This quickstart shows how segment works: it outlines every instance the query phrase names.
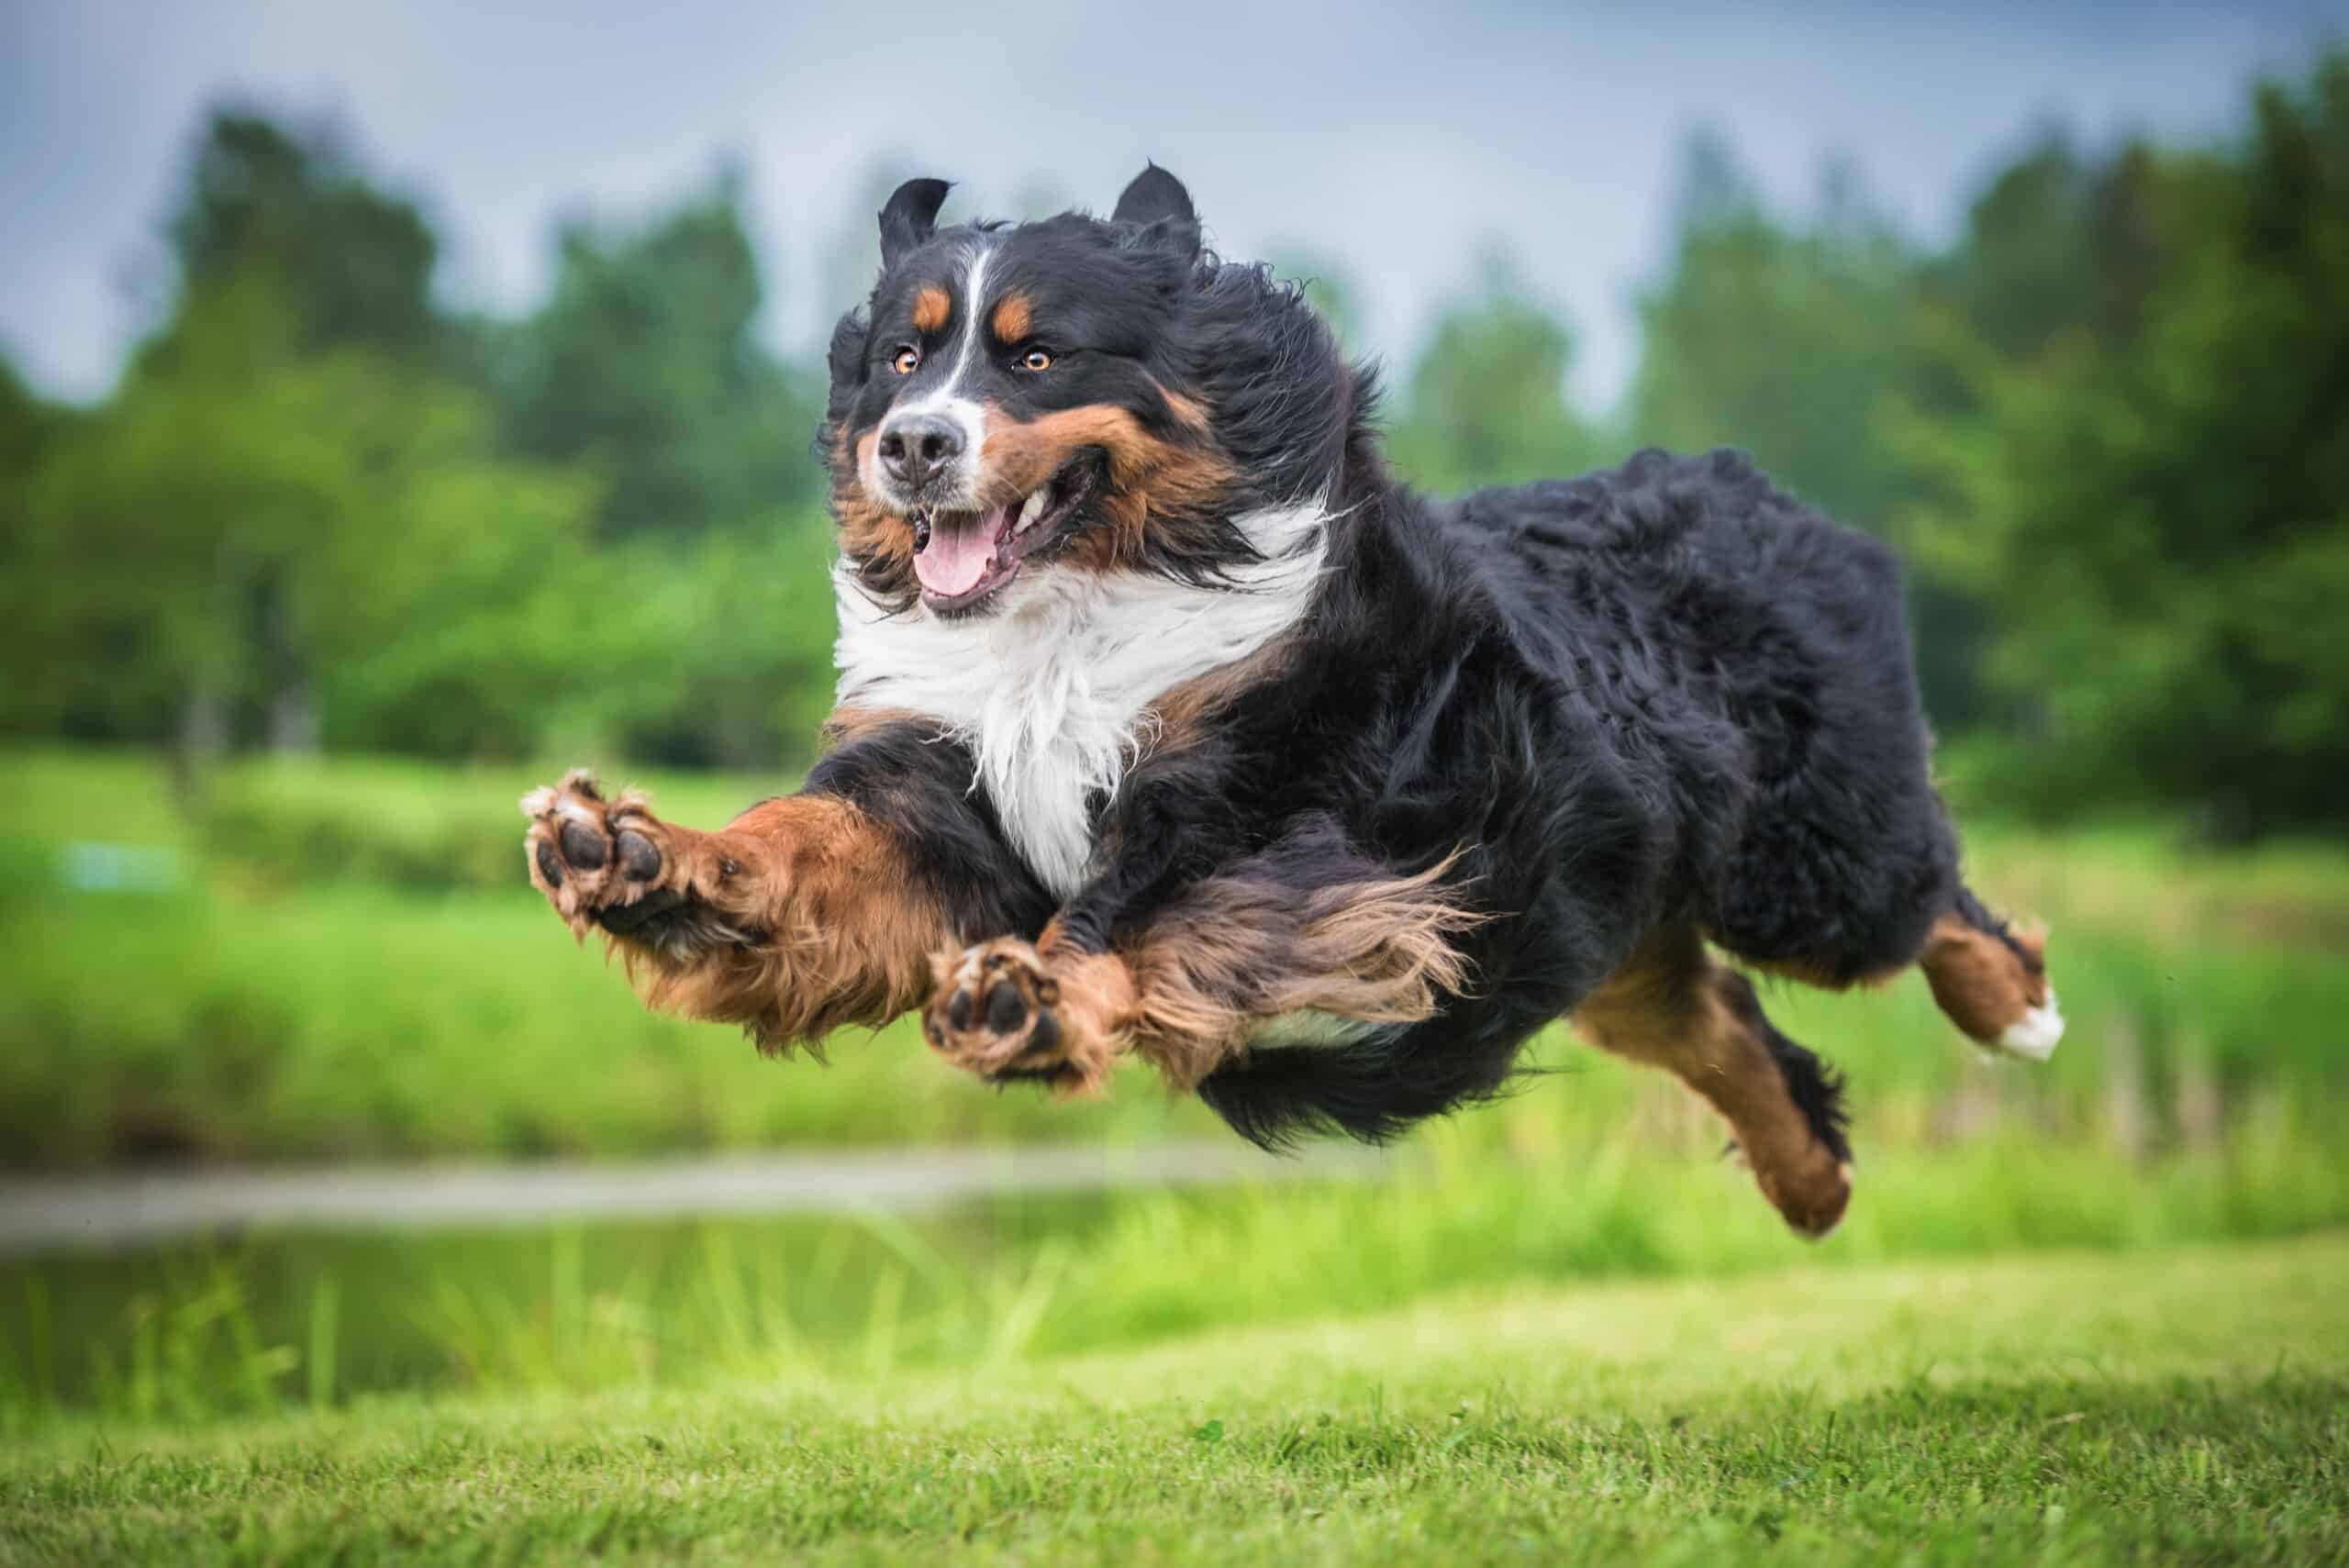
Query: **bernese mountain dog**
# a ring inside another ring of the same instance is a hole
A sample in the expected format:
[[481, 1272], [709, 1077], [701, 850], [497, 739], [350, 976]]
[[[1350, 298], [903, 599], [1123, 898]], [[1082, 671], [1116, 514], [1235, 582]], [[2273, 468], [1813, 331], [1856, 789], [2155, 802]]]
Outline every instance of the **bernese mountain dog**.
[[1298, 288], [1208, 251], [1186, 188], [1151, 165], [1110, 214], [938, 227], [945, 183], [911, 180], [881, 210], [878, 284], [833, 331], [822, 435], [838, 529], [838, 704], [806, 786], [708, 832], [680, 828], [581, 773], [527, 797], [529, 874], [576, 933], [607, 932], [651, 1006], [740, 1026], [771, 1052], [917, 1009], [930, 1046], [980, 1078], [1090, 1094], [1130, 1051], [1265, 1146], [1324, 1129], [1374, 1140], [1503, 1087], [1528, 1037], [1560, 1018], [1599, 1048], [1673, 1072], [1724, 1118], [1764, 1193], [1798, 1232], [1823, 1235], [1847, 1207], [1852, 1173], [1837, 1074], [1769, 1023], [1745, 970], [1842, 989], [1919, 965], [1956, 1027], [1986, 1047], [2044, 1057], [2062, 1029], [2036, 936], [1994, 918], [1960, 882], [1956, 836], [1932, 785], [1895, 555], [1779, 491], [1742, 455], [1640, 453], [1615, 470], [1438, 502], [1398, 484], [1381, 458], [1373, 372], [1348, 361]]

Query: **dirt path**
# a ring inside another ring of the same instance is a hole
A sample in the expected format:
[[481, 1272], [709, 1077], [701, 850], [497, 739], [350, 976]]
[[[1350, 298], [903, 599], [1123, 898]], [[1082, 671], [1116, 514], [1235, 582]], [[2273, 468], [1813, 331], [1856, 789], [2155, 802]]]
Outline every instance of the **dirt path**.
[[1104, 1148], [923, 1148], [827, 1151], [819, 1154], [713, 1157], [635, 1163], [439, 1163], [422, 1166], [170, 1171], [79, 1177], [0, 1178], [0, 1251], [50, 1248], [108, 1248], [250, 1229], [418, 1228], [519, 1224], [559, 1218], [666, 1218], [698, 1215], [932, 1209], [991, 1194], [1080, 1192], [1126, 1187], [1371, 1176], [1383, 1167], [1380, 1157], [1363, 1151], [1327, 1148], [1304, 1158], [1274, 1159], [1235, 1141]]

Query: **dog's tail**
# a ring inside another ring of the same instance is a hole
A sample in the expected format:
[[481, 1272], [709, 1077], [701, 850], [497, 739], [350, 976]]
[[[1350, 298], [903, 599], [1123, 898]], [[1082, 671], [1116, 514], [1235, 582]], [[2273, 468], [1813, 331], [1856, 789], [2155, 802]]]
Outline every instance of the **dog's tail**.
[[1918, 958], [1937, 1004], [1963, 1032], [1986, 1048], [2035, 1060], [2046, 1060], [2061, 1039], [2065, 1026], [2045, 972], [2045, 932], [2040, 926], [2018, 929], [1992, 915], [1971, 891], [1960, 885], [1952, 909], [1936, 920]]

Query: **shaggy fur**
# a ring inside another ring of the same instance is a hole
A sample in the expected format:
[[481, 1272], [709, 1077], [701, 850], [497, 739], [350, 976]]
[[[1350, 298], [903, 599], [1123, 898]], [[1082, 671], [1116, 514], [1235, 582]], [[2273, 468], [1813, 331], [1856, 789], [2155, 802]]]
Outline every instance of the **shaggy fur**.
[[1851, 1190], [1838, 1079], [1768, 1022], [1750, 984], [1711, 954], [1836, 988], [1923, 963], [1944, 1006], [1975, 1039], [2041, 1055], [2058, 1027], [2035, 939], [2017, 939], [1961, 886], [1956, 838], [1932, 790], [1895, 557], [1778, 490], [1742, 455], [1642, 453], [1607, 472], [1438, 502], [1398, 485], [1380, 458], [1372, 373], [1347, 362], [1297, 290], [1207, 252], [1182, 185], [1150, 168], [1111, 215], [939, 228], [941, 183], [908, 182], [882, 211], [883, 275], [833, 334], [825, 430], [840, 535], [841, 709], [804, 792], [708, 836], [659, 823], [634, 802], [619, 824], [584, 781], [532, 797], [531, 873], [574, 923], [600, 922], [645, 967], [654, 1004], [749, 1024], [764, 1044], [916, 1006], [943, 1055], [982, 1076], [1090, 1090], [1131, 1051], [1265, 1145], [1323, 1129], [1375, 1140], [1502, 1087], [1531, 1033], [1569, 1014], [1602, 1046], [1673, 1071], [1730, 1119], [1766, 1195], [1806, 1234], [1831, 1227]]

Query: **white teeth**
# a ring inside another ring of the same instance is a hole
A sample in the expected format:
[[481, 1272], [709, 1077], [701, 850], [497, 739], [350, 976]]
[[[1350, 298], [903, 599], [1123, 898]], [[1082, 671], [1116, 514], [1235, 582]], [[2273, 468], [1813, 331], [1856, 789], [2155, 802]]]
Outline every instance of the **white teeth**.
[[1029, 496], [1024, 504], [1015, 528], [1015, 533], [1025, 531], [1040, 517], [1044, 508], [1046, 498], [1045, 490], [1040, 489]]

